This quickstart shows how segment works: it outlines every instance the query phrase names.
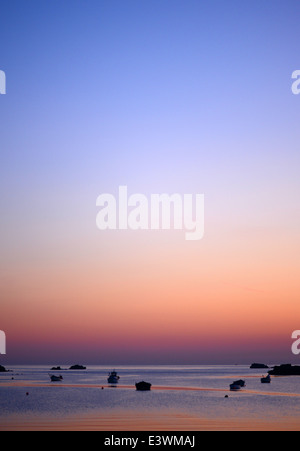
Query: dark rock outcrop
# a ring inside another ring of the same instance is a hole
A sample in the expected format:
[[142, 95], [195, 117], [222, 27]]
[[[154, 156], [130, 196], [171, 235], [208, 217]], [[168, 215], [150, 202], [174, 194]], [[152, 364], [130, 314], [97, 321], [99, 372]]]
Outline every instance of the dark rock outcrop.
[[285, 376], [298, 375], [300, 376], [300, 366], [293, 366], [290, 364], [281, 364], [283, 365], [276, 366], [273, 368], [274, 369], [267, 372], [271, 375]]
[[259, 363], [253, 363], [250, 367], [250, 369], [268, 369], [269, 367], [267, 365]]
[[69, 368], [71, 370], [86, 370], [86, 367], [76, 364], [78, 365], [74, 365]]

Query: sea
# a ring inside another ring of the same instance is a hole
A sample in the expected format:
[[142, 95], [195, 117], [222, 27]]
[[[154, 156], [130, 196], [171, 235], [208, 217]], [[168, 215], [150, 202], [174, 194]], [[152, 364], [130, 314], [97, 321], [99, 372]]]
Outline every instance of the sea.
[[[61, 371], [51, 371], [51, 365], [35, 366], [10, 366], [8, 373], [0, 373], [0, 422], [7, 424], [10, 418], [43, 418], [78, 418], [96, 414], [113, 418], [114, 413], [136, 412], [137, 417], [145, 412], [158, 412], [175, 417], [214, 420], [235, 422], [239, 420], [288, 424], [292, 422], [300, 431], [300, 376], [272, 377], [271, 384], [262, 384], [260, 378], [268, 373], [266, 369], [252, 369], [245, 365], [207, 365], [189, 366], [185, 365], [119, 366], [114, 367], [87, 365], [86, 370], [70, 370], [68, 366], [62, 367]], [[235, 392], [230, 391], [229, 385], [238, 378], [246, 381], [245, 387]], [[151, 392], [136, 391], [135, 383], [145, 381], [152, 384]], [[112, 385], [107, 383], [108, 373], [115, 369], [120, 377], [118, 384]], [[51, 382], [50, 374], [62, 375], [63, 379], [59, 382]], [[111, 425], [107, 423], [108, 431]], [[132, 423], [132, 430], [136, 427]]]

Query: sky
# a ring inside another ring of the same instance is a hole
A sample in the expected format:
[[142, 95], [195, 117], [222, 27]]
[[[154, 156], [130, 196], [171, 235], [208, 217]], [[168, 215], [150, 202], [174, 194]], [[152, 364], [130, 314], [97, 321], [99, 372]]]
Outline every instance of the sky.
[[[4, 364], [177, 364], [274, 363], [300, 362], [291, 352], [292, 332], [300, 329], [300, 278], [300, 177], [300, 96], [292, 94], [292, 72], [300, 69], [299, 50], [300, 33], [299, 29], [300, 3], [296, 0], [208, 0], [0, 0], [0, 69], [6, 73], [6, 95], [0, 95], [0, 329], [6, 333], [7, 351], [0, 359]], [[110, 193], [117, 197], [119, 186], [127, 186], [130, 194], [141, 193], [149, 197], [155, 193], [205, 194], [205, 234], [200, 241], [187, 241], [180, 230], [100, 230], [96, 227], [97, 199], [101, 193]]]

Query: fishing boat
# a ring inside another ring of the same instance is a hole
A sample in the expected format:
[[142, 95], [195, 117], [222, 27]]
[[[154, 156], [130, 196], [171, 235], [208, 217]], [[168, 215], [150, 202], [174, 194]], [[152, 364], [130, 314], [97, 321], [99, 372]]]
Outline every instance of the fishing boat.
[[61, 381], [63, 380], [63, 377], [60, 375], [61, 376], [49, 375], [52, 382]]
[[115, 370], [110, 373], [109, 374], [108, 379], [108, 383], [113, 384], [119, 383], [118, 382], [120, 378]]
[[136, 390], [141, 391], [147, 391], [151, 390], [151, 383], [145, 382], [146, 381], [142, 381], [140, 382], [135, 384], [136, 388]]
[[239, 385], [241, 387], [245, 387], [246, 384], [244, 380], [238, 380], [234, 382], [233, 381], [233, 385]]
[[268, 376], [264, 377], [261, 378], [261, 383], [271, 383], [271, 377], [268, 373]]

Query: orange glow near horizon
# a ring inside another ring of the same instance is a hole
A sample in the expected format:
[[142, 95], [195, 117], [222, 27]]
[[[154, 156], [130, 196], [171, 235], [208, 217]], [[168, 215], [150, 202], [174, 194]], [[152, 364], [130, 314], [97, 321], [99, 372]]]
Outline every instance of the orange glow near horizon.
[[[8, 277], [2, 285], [5, 295], [4, 305], [6, 313], [3, 326], [17, 349], [17, 342], [42, 350], [44, 346], [70, 349], [76, 347], [102, 352], [111, 349], [117, 360], [118, 349], [146, 350], [158, 353], [163, 349], [171, 354], [186, 349], [198, 353], [228, 349], [235, 350], [237, 357], [242, 356], [244, 346], [260, 349], [260, 343], [272, 343], [273, 348], [279, 346], [285, 336], [287, 344], [291, 333], [296, 327], [295, 317], [299, 317], [300, 310], [298, 303], [299, 282], [296, 275], [278, 259], [274, 259], [274, 253], [278, 254], [279, 249], [274, 249], [265, 242], [259, 242], [261, 252], [258, 256], [250, 244], [239, 249], [237, 240], [235, 248], [224, 242], [212, 246], [205, 242], [193, 246], [185, 242], [174, 246], [175, 236], [166, 243], [157, 236], [155, 249], [145, 235], [125, 242], [119, 239], [120, 248], [113, 243], [109, 259], [95, 257], [94, 261], [63, 262], [39, 268], [29, 266], [16, 274], [18, 284], [11, 284]], [[287, 299], [291, 308], [285, 310], [284, 305]], [[281, 246], [280, 253], [282, 259], [286, 249]]]

